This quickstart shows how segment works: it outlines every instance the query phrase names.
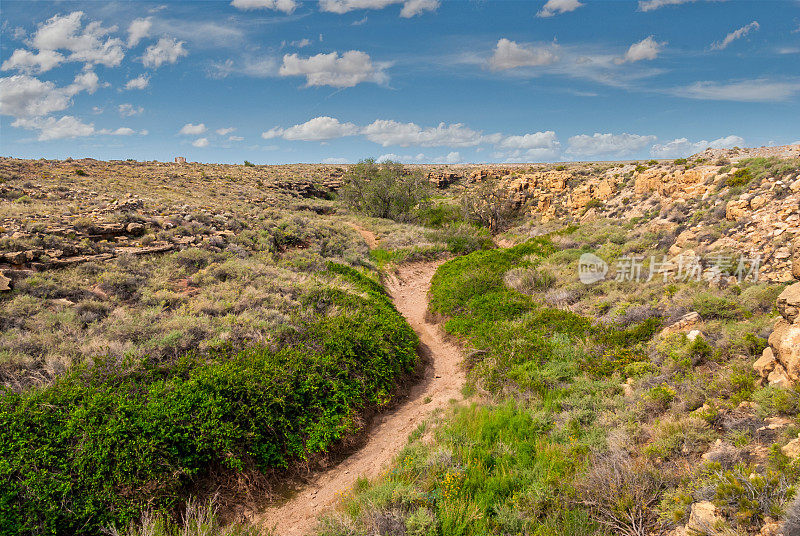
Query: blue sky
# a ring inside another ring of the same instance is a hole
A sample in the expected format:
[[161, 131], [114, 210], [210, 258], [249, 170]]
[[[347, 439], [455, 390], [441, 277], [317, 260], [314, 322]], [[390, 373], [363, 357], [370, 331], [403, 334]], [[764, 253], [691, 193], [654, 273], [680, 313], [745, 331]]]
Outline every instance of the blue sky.
[[169, 160], [180, 155], [192, 161], [241, 163], [350, 162], [366, 157], [398, 159], [405, 162], [523, 162], [679, 157], [712, 147], [780, 145], [800, 140], [800, 1], [646, 0], [635, 1], [567, 0], [516, 1], [470, 0], [254, 0], [171, 2], [19, 2], [3, 0], [0, 33], [0, 155], [23, 157]]

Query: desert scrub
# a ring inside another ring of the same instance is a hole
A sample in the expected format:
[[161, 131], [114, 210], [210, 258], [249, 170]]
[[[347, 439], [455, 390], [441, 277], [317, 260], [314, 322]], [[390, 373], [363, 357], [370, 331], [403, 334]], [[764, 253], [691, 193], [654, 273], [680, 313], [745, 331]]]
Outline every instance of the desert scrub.
[[284, 467], [328, 448], [356, 428], [355, 415], [364, 408], [385, 405], [397, 378], [415, 368], [417, 338], [376, 282], [347, 266], [330, 264], [327, 272], [352, 288], [318, 287], [302, 298], [314, 307], [338, 311], [301, 324], [286, 346], [277, 350], [257, 346], [232, 354], [222, 351], [204, 357], [188, 354], [165, 366], [109, 358], [74, 368], [47, 387], [19, 393], [6, 392], [0, 401], [0, 475], [5, 483], [0, 501], [0, 514], [10, 533], [93, 534], [106, 525], [125, 526], [147, 505], [166, 512], [175, 507], [186, 491], [212, 468], [232, 473]]
[[[360, 482], [342, 504], [338, 518], [329, 518], [320, 534], [329, 535], [348, 534], [346, 526], [359, 533], [366, 532], [376, 519], [394, 518], [409, 534], [472, 535], [522, 533], [578, 535], [603, 534], [580, 506], [564, 503], [562, 499], [568, 491], [578, 463], [569, 446], [547, 438], [548, 423], [519, 404], [509, 402], [496, 405], [455, 408], [433, 432], [434, 442], [417, 439], [402, 451], [387, 474], [376, 482]], [[410, 529], [421, 525], [426, 531], [414, 533]]]

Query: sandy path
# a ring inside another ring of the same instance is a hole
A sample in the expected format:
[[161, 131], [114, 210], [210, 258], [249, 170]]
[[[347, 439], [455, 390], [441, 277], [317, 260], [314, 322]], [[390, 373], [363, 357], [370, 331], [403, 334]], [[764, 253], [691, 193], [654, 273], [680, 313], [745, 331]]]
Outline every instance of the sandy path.
[[420, 352], [430, 363], [422, 380], [410, 389], [407, 399], [394, 409], [375, 417], [365, 445], [335, 466], [317, 475], [290, 498], [264, 511], [260, 517], [266, 527], [275, 527], [279, 536], [304, 536], [313, 532], [318, 516], [324, 511], [334, 506], [339, 495], [352, 487], [358, 477], [374, 478], [379, 475], [406, 444], [408, 435], [435, 409], [446, 407], [451, 399], [462, 399], [461, 388], [464, 383], [464, 372], [460, 366], [461, 352], [456, 346], [444, 340], [437, 326], [426, 322], [427, 294], [432, 277], [441, 262], [422, 262], [401, 266], [397, 274], [385, 282], [396, 306], [420, 338]]

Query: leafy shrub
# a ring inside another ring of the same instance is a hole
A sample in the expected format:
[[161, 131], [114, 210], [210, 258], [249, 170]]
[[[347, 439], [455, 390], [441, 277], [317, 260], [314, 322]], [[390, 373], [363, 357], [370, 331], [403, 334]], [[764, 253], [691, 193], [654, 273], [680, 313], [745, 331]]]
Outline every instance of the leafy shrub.
[[715, 476], [713, 484], [716, 488], [716, 493], [714, 502], [721, 510], [725, 514], [736, 519], [739, 523], [745, 526], [763, 522], [764, 517], [778, 518], [783, 513], [783, 509], [788, 499], [792, 496], [794, 489], [789, 483], [786, 476], [777, 471], [771, 470], [759, 472], [756, 467], [740, 465], [730, 471], [718, 472]]
[[244, 166], [247, 167], [255, 167], [255, 165], [249, 161], [247, 160], [244, 161]]
[[290, 347], [278, 350], [256, 347], [228, 356], [224, 352], [205, 360], [189, 354], [166, 368], [154, 366], [135, 367], [112, 358], [74, 368], [45, 389], [5, 394], [0, 400], [0, 478], [5, 482], [0, 499], [0, 515], [9, 533], [69, 534], [96, 534], [101, 526], [126, 526], [147, 505], [159, 510], [169, 510], [183, 494], [212, 468], [231, 472], [284, 467], [315, 452], [323, 451], [354, 429], [356, 411], [386, 403], [396, 377], [415, 368], [417, 338], [376, 282], [348, 267], [330, 264], [329, 271], [359, 289], [357, 294], [323, 286], [302, 297], [305, 301], [341, 311], [339, 315], [325, 316], [303, 326]]
[[753, 178], [751, 171], [747, 168], [740, 168], [733, 172], [726, 180], [726, 185], [732, 188], [744, 186], [748, 184]]
[[724, 320], [739, 320], [751, 316], [750, 312], [744, 309], [736, 302], [721, 296], [716, 296], [707, 292], [704, 292], [697, 295], [694, 299], [692, 305], [693, 310], [699, 313], [701, 317], [705, 319], [714, 318]]
[[78, 176], [87, 176], [88, 174], [85, 170], [81, 169], [77, 169], [74, 173]]
[[686, 165], [688, 161], [687, 160], [686, 158], [677, 158], [679, 159], [675, 159], [673, 162], [674, 165]]
[[339, 197], [348, 206], [354, 210], [376, 217], [385, 218], [401, 221], [410, 221], [414, 215], [414, 210], [424, 206], [428, 202], [430, 195], [430, 185], [419, 173], [406, 170], [402, 164], [390, 161], [377, 163], [372, 159], [366, 159], [351, 167], [345, 175], [345, 184], [339, 191]]

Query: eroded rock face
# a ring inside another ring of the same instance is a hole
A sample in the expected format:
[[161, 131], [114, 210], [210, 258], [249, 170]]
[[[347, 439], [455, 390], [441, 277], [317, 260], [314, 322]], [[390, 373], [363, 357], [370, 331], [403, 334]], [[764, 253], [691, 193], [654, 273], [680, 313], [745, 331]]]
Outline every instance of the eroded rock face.
[[789, 379], [795, 382], [800, 381], [800, 324], [791, 324], [783, 318], [776, 325], [775, 329], [769, 338], [769, 344], [773, 351], [777, 362], [785, 369]]
[[765, 349], [762, 355], [753, 365], [755, 371], [771, 385], [788, 387], [794, 382], [800, 382], [800, 283], [796, 283], [786, 288], [779, 296], [776, 302], [782, 317], [776, 323], [772, 333], [768, 339], [769, 347]]
[[784, 289], [777, 299], [777, 307], [781, 315], [788, 323], [796, 323], [800, 314], [800, 283], [795, 283]]

